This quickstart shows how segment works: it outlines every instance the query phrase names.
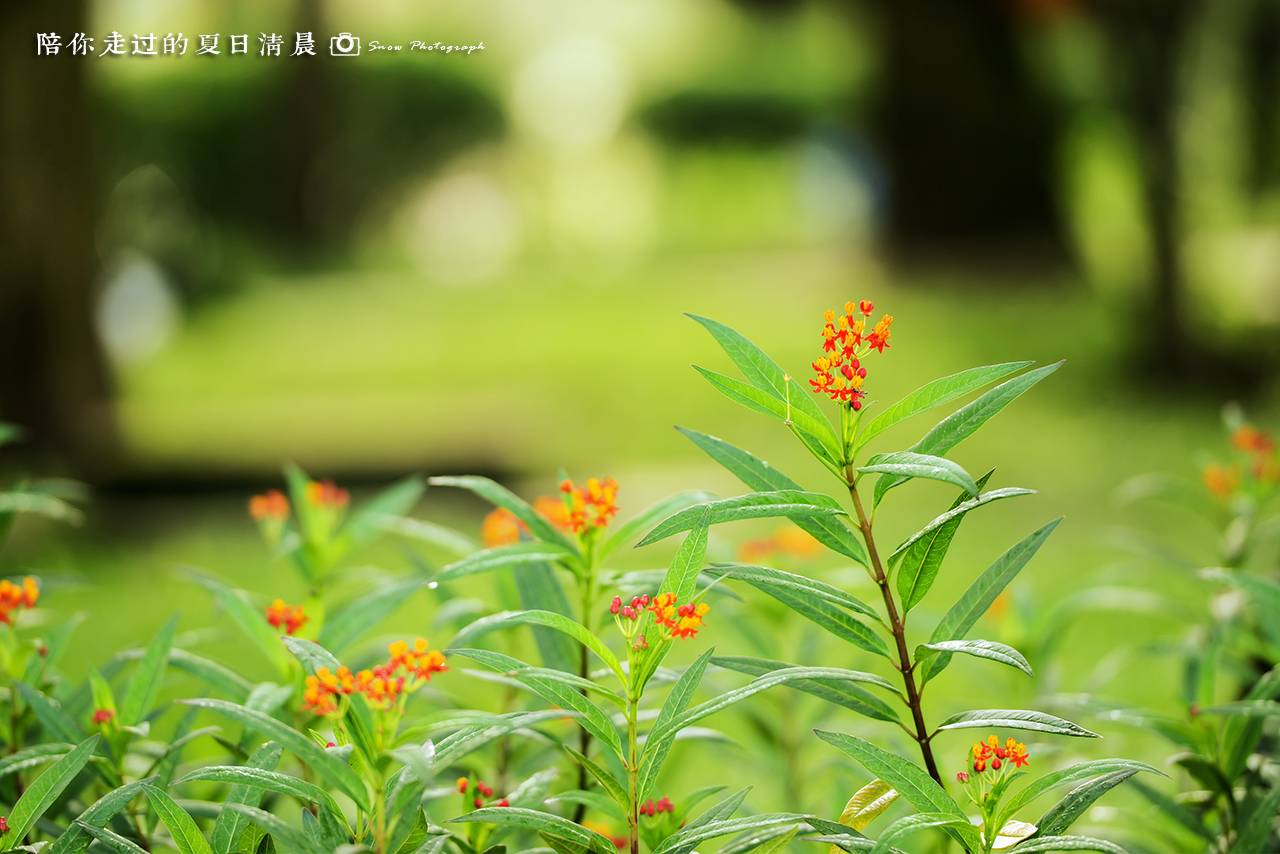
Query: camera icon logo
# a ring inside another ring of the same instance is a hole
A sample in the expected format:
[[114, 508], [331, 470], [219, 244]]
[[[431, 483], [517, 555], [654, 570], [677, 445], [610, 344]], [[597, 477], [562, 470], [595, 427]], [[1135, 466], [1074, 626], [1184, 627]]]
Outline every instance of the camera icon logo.
[[347, 32], [343, 32], [336, 36], [331, 38], [330, 51], [332, 56], [359, 56], [361, 49], [360, 39]]

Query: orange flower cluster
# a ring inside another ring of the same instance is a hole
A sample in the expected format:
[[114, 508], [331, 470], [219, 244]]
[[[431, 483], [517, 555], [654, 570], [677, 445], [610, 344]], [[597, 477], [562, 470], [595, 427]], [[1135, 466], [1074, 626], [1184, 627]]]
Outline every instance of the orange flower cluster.
[[564, 506], [567, 513], [568, 528], [574, 533], [581, 534], [587, 531], [604, 529], [616, 515], [619, 509], [616, 500], [618, 485], [611, 477], [601, 481], [596, 478], [589, 478], [584, 487], [576, 487], [572, 481], [567, 479], [560, 484], [560, 489], [564, 497]]
[[[873, 350], [881, 354], [888, 345], [893, 317], [885, 314], [870, 332], [864, 335], [866, 319], [855, 319], [855, 305], [848, 301], [845, 305], [845, 314], [837, 319], [833, 311], [825, 312], [825, 325], [822, 331], [824, 355], [813, 362], [812, 367], [818, 376], [809, 381], [815, 393], [826, 394], [834, 401], [846, 403], [855, 411], [860, 410], [865, 393], [861, 388], [868, 372], [860, 361]], [[871, 301], [861, 301], [856, 308], [857, 313], [867, 319], [875, 307]]]
[[282, 521], [288, 517], [290, 508], [289, 501], [279, 490], [272, 489], [261, 495], [255, 495], [250, 500], [249, 508], [252, 518], [260, 522], [269, 521]]
[[666, 639], [679, 638], [685, 639], [695, 637], [698, 630], [704, 626], [703, 618], [709, 611], [709, 605], [705, 603], [678, 605], [676, 594], [664, 593], [654, 597], [646, 608], [654, 614], [655, 622], [665, 630]]
[[397, 641], [388, 647], [390, 658], [386, 664], [354, 673], [344, 666], [333, 672], [326, 667], [318, 668], [315, 675], [305, 678], [304, 708], [321, 716], [335, 716], [341, 713], [338, 698], [356, 693], [362, 694], [372, 708], [382, 711], [389, 710], [402, 697], [411, 693], [430, 679], [432, 674], [448, 669], [444, 655], [437, 650], [430, 650], [425, 640], [419, 637], [411, 649], [405, 641]]
[[1222, 500], [1230, 499], [1245, 484], [1246, 474], [1256, 482], [1267, 485], [1280, 484], [1280, 458], [1276, 455], [1277, 444], [1274, 437], [1246, 422], [1233, 431], [1230, 441], [1241, 460], [1227, 464], [1211, 463], [1202, 470], [1202, 478], [1206, 488], [1216, 497]]
[[822, 553], [822, 546], [815, 538], [793, 525], [788, 524], [779, 527], [771, 537], [746, 541], [739, 546], [737, 552], [738, 560], [743, 563], [753, 563], [770, 555], [777, 554], [804, 559], [815, 557]]
[[985, 743], [977, 743], [972, 746], [970, 753], [970, 766], [975, 773], [982, 774], [988, 767], [997, 772], [1006, 762], [1020, 768], [1029, 765], [1029, 756], [1025, 745], [1010, 737], [1006, 741], [1004, 746], [1000, 746], [996, 735], [990, 735]]
[[[487, 549], [519, 542], [522, 536], [529, 533], [527, 525], [508, 509], [499, 507], [485, 516], [482, 525], [482, 542]], [[533, 509], [555, 527], [564, 531], [570, 530], [568, 510], [562, 500], [551, 496], [540, 496], [533, 503]]]
[[265, 609], [268, 623], [278, 629], [283, 627], [286, 633], [292, 637], [309, 619], [302, 606], [290, 606], [280, 599], [276, 599]]
[[1210, 463], [1202, 470], [1202, 479], [1205, 486], [1214, 496], [1220, 499], [1228, 499], [1238, 490], [1242, 483], [1242, 471], [1238, 464], [1223, 465], [1218, 463]]
[[310, 481], [306, 487], [306, 500], [315, 507], [339, 510], [345, 508], [349, 501], [349, 492], [345, 489], [336, 486], [330, 478], [323, 481]]
[[11, 624], [12, 620], [11, 614], [19, 609], [24, 607], [28, 608], [36, 606], [39, 596], [39, 588], [34, 578], [26, 576], [21, 585], [15, 584], [7, 580], [0, 580], [0, 623]]

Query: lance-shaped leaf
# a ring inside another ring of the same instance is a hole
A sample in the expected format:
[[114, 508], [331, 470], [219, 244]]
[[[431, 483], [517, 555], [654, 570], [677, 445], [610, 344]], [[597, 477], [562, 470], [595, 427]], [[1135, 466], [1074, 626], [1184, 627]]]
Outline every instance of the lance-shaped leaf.
[[527, 828], [564, 839], [571, 843], [585, 847], [597, 854], [614, 854], [616, 849], [607, 837], [559, 816], [544, 812], [516, 807], [483, 807], [451, 820], [447, 823], [469, 823], [480, 822]]
[[213, 710], [238, 721], [261, 734], [278, 742], [305, 762], [315, 771], [353, 800], [363, 809], [370, 810], [370, 803], [365, 786], [359, 775], [345, 762], [293, 728], [263, 713], [225, 701], [197, 698], [179, 702]]
[[1241, 829], [1236, 845], [1230, 851], [1242, 853], [1254, 851], [1262, 851], [1272, 830], [1277, 814], [1280, 814], [1280, 788], [1272, 788], [1256, 805]]
[[[679, 431], [743, 482], [749, 488], [757, 491], [804, 490], [799, 484], [769, 464], [746, 451], [720, 439], [695, 431], [677, 427]], [[795, 524], [828, 548], [865, 566], [869, 563], [863, 543], [840, 517], [814, 516], [791, 519]]]
[[72, 825], [78, 830], [103, 844], [107, 848], [120, 854], [147, 854], [145, 850], [131, 841], [103, 827], [85, 824], [78, 821]]
[[701, 681], [715, 648], [710, 648], [700, 655], [685, 671], [673, 686], [664, 703], [646, 741], [639, 768], [637, 799], [644, 800], [649, 796], [678, 732], [670, 728], [687, 709]]
[[515, 612], [503, 612], [474, 621], [455, 636], [453, 643], [456, 648], [466, 644], [486, 633], [499, 629], [522, 624], [543, 626], [560, 631], [590, 649], [626, 685], [626, 676], [615, 654], [607, 648], [601, 640], [578, 623], [560, 614], [546, 611], [531, 610]]
[[805, 517], [847, 515], [846, 511], [835, 500], [824, 494], [791, 490], [752, 493], [693, 506], [671, 516], [654, 528], [638, 545], [645, 546], [695, 527], [704, 514], [708, 510], [708, 524], [716, 524], [747, 519], [776, 517], [799, 518]]
[[879, 779], [891, 785], [904, 799], [921, 812], [933, 812], [961, 820], [965, 826], [949, 827], [946, 832], [970, 850], [982, 850], [979, 832], [968, 823], [968, 819], [959, 806], [936, 781], [916, 765], [901, 757], [877, 747], [869, 742], [851, 735], [820, 730], [814, 730], [819, 737], [853, 758]]
[[64, 742], [78, 743], [85, 738], [85, 734], [78, 724], [52, 699], [23, 682], [15, 680], [14, 685], [41, 725], [51, 735]]
[[[917, 453], [940, 456], [945, 454], [978, 429], [1007, 405], [1063, 364], [1059, 362], [1026, 373], [1005, 382], [958, 410], [936, 425], [918, 442], [907, 450]], [[886, 475], [880, 478], [874, 489], [873, 508], [878, 505], [888, 490], [904, 482], [904, 478]]]
[[[855, 683], [830, 680], [801, 680], [787, 683], [788, 687], [807, 693], [874, 719], [895, 722], [901, 720], [893, 707], [874, 694]], [[728, 656], [711, 658], [711, 664], [753, 676], [758, 676], [795, 667], [793, 664], [755, 657]]]
[[982, 640], [958, 640], [925, 644], [916, 648], [916, 662], [936, 652], [960, 653], [996, 661], [1017, 668], [1030, 676], [1034, 675], [1030, 665], [1022, 654], [1012, 647], [997, 642]]
[[993, 729], [998, 728], [1032, 731], [1077, 737], [1101, 738], [1101, 736], [1071, 722], [1046, 713], [1030, 710], [995, 710], [972, 710], [953, 715], [944, 721], [937, 729], [942, 730], [977, 728]]
[[718, 854], [744, 854], [749, 851], [758, 854], [779, 854], [787, 850], [799, 831], [799, 826], [789, 827], [783, 826], [761, 831], [754, 829], [727, 843], [719, 849]]
[[597, 780], [605, 791], [623, 811], [629, 808], [629, 802], [625, 786], [609, 769], [584, 755], [567, 744], [560, 745], [567, 752]]
[[282, 849], [293, 854], [327, 854], [326, 849], [308, 834], [298, 830], [277, 816], [258, 808], [240, 804], [227, 804], [224, 808], [240, 813], [267, 832], [278, 847], [277, 851]]
[[824, 582], [769, 567], [739, 564], [721, 564], [713, 563], [703, 571], [714, 578], [726, 577], [745, 581], [763, 592], [770, 593], [774, 587], [806, 598], [819, 600], [857, 612], [879, 621], [879, 614], [870, 606], [840, 589]]
[[623, 748], [617, 729], [607, 714], [581, 693], [581, 682], [587, 681], [561, 672], [533, 668], [515, 659], [495, 653], [487, 654], [483, 650], [454, 650], [453, 654], [471, 658], [505, 674], [527, 686], [540, 696], [559, 707], [577, 712], [581, 715], [580, 722], [583, 727], [604, 744], [612, 748], [620, 758], [623, 754]]
[[154, 782], [157, 778], [151, 777], [142, 780], [126, 784], [107, 793], [82, 813], [79, 817], [47, 850], [49, 854], [80, 854], [86, 850], [91, 843], [92, 839], [83, 826], [103, 827], [115, 817], [135, 797], [140, 793], [142, 784]]
[[874, 455], [862, 466], [857, 469], [860, 473], [867, 474], [875, 473], [907, 479], [920, 478], [936, 480], [958, 486], [976, 497], [978, 488], [972, 477], [959, 465], [942, 457], [908, 451]]
[[865, 829], [871, 822], [885, 811], [899, 796], [891, 784], [879, 779], [875, 780], [863, 787], [850, 798], [842, 812], [839, 823], [858, 831]]
[[1062, 834], [1094, 803], [1103, 795], [1137, 773], [1139, 769], [1122, 769], [1087, 782], [1072, 790], [1043, 814], [1036, 823], [1040, 834], [1044, 836], [1052, 836]]
[[653, 850], [653, 854], [689, 854], [700, 842], [728, 835], [748, 832], [781, 824], [793, 824], [802, 820], [806, 817], [791, 813], [766, 814], [736, 818], [727, 818], [698, 825], [688, 825], [662, 842], [657, 848]]
[[776, 363], [754, 344], [732, 328], [711, 319], [690, 314], [690, 318], [704, 326], [713, 336], [753, 388], [763, 393], [764, 399], [782, 405], [780, 412], [764, 411], [769, 415], [785, 421], [789, 416], [799, 429], [817, 438], [838, 459], [840, 451], [840, 444], [834, 430], [815, 401], [808, 397], [807, 391], [800, 383], [788, 380], [787, 374]]
[[145, 784], [143, 788], [153, 809], [170, 834], [180, 854], [213, 854], [211, 848], [191, 816], [168, 795], [161, 790]]
[[311, 640], [289, 636], [282, 636], [281, 640], [288, 649], [292, 652], [308, 675], [315, 675], [317, 670], [323, 667], [335, 674], [341, 666], [339, 660], [331, 653], [321, 645]]
[[532, 506], [489, 478], [474, 476], [430, 478], [429, 483], [434, 486], [451, 486], [469, 490], [495, 505], [506, 509], [511, 512], [526, 525], [534, 536], [543, 541], [554, 543], [578, 555], [577, 546], [546, 519], [536, 512]]
[[884, 640], [869, 627], [845, 611], [823, 601], [796, 594], [779, 587], [772, 587], [765, 591], [775, 599], [834, 635], [864, 650], [891, 659], [888, 648]]
[[[224, 809], [216, 820], [210, 836], [210, 844], [215, 854], [229, 854], [233, 845], [237, 842], [248, 823], [248, 817], [233, 810]], [[275, 771], [282, 754], [282, 747], [274, 741], [269, 741], [254, 751], [243, 767], [247, 770], [258, 770]], [[238, 783], [233, 785], [225, 797], [224, 804], [238, 804], [256, 807], [260, 805], [264, 792], [260, 787]]]
[[253, 686], [238, 674], [223, 665], [185, 650], [175, 648], [170, 650], [169, 657], [170, 666], [196, 677], [204, 682], [211, 688], [224, 694], [230, 699], [237, 702], [245, 702]]
[[563, 710], [542, 710], [533, 712], [517, 712], [496, 716], [482, 723], [467, 726], [445, 737], [435, 744], [434, 756], [429, 763], [432, 770], [446, 768], [471, 752], [515, 730], [531, 727], [540, 723], [564, 718], [566, 714]]
[[[1061, 517], [1038, 529], [1005, 552], [983, 572], [944, 616], [930, 637], [930, 643], [963, 639], [969, 630], [988, 609], [997, 597], [1030, 560], [1061, 521]], [[942, 652], [929, 659], [923, 673], [922, 684], [937, 675], [950, 663], [951, 653]]]
[[577, 558], [572, 552], [555, 544], [538, 541], [528, 541], [475, 552], [443, 568], [432, 580], [439, 582], [450, 581], [464, 576], [535, 563], [568, 561]]
[[[935, 518], [925, 527], [898, 546], [890, 556], [889, 563], [892, 567], [906, 555], [908, 551], [935, 536], [950, 525], [953, 532], [960, 519], [971, 510], [989, 503], [1006, 498], [1035, 494], [1035, 490], [1011, 487], [992, 490], [973, 499], [964, 494], [951, 507], [948, 511]], [[980, 489], [990, 476], [990, 472], [977, 482]]]
[[426, 487], [420, 476], [412, 475], [391, 485], [364, 502], [351, 513], [338, 532], [338, 536], [346, 541], [348, 548], [356, 547], [367, 542], [383, 529], [383, 521], [389, 518], [398, 518], [411, 511], [422, 495]]
[[99, 740], [99, 735], [94, 735], [78, 745], [41, 774], [20, 796], [8, 816], [8, 830], [0, 835], [0, 846], [15, 848], [87, 764]]
[[685, 491], [665, 498], [653, 504], [612, 531], [609, 537], [598, 547], [596, 557], [598, 562], [602, 562], [616, 550], [672, 514], [688, 507], [716, 500], [717, 496], [711, 493], [702, 491]]
[[625, 710], [625, 700], [621, 695], [598, 683], [571, 673], [532, 666], [513, 657], [493, 651], [480, 649], [452, 649], [450, 655], [466, 657], [481, 663], [493, 670], [519, 681], [529, 678], [553, 681], [579, 690], [594, 693], [603, 697], [621, 710]]
[[446, 527], [428, 521], [399, 516], [384, 516], [376, 522], [379, 529], [427, 544], [444, 552], [460, 557], [480, 549], [479, 545], [465, 535]]
[[871, 849], [872, 854], [887, 854], [894, 843], [919, 831], [930, 828], [953, 828], [970, 825], [968, 820], [944, 813], [932, 812], [921, 812], [894, 821], [881, 832], [875, 844]]
[[420, 579], [411, 579], [390, 584], [365, 595], [336, 610], [326, 618], [319, 640], [320, 644], [335, 654], [340, 654], [383, 620], [408, 602], [426, 583]]
[[54, 742], [52, 743], [34, 745], [6, 756], [0, 760], [0, 776], [5, 776], [61, 758], [74, 749], [72, 744]]
[[134, 675], [120, 708], [120, 721], [123, 726], [135, 726], [146, 718], [155, 702], [162, 684], [169, 660], [178, 619], [176, 615], [166, 623], [148, 647]]
[[1053, 837], [1040, 837], [1022, 842], [1013, 850], [1021, 854], [1035, 854], [1041, 852], [1088, 851], [1102, 852], [1106, 854], [1127, 854], [1124, 848], [1109, 841], [1094, 838], [1077, 836], [1055, 836]]
[[1003, 376], [1031, 365], [1030, 361], [1006, 363], [969, 369], [928, 383], [883, 410], [868, 422], [859, 435], [857, 446], [859, 450], [880, 433], [903, 421], [979, 388]]
[[1124, 759], [1102, 759], [1076, 764], [1040, 777], [1030, 783], [1023, 789], [1006, 799], [1003, 804], [1003, 816], [1013, 816], [1038, 797], [1059, 786], [1090, 779], [1120, 771], [1146, 771], [1162, 777], [1166, 776], [1159, 770], [1145, 763]]
[[263, 768], [239, 766], [208, 766], [194, 770], [172, 785], [177, 785], [202, 780], [228, 783], [258, 788], [291, 796], [304, 803], [314, 803], [325, 806], [336, 814], [341, 815], [341, 811], [333, 797], [320, 787], [292, 776]]
[[795, 409], [791, 405], [796, 399], [807, 400], [803, 390], [796, 383], [790, 402], [779, 399], [746, 383], [695, 365], [695, 369], [718, 391], [730, 400], [756, 412], [778, 420], [791, 427], [803, 444], [829, 468], [835, 472], [842, 455], [833, 433], [821, 437], [815, 434], [829, 431], [829, 422], [816, 420], [810, 415]]
[[254, 605], [244, 591], [232, 588], [220, 579], [194, 568], [187, 568], [182, 572], [185, 576], [199, 584], [214, 595], [217, 602], [281, 673], [287, 673], [291, 659], [290, 653], [280, 644], [277, 630], [267, 622], [263, 609]]

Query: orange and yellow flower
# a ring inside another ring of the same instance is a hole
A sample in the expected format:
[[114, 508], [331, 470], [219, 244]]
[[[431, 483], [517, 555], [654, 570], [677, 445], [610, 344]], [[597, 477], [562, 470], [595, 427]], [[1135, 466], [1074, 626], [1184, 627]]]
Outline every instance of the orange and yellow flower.
[[985, 742], [974, 743], [970, 749], [969, 766], [976, 774], [982, 774], [989, 768], [993, 771], [998, 771], [1007, 764], [1020, 768], [1029, 766], [1029, 756], [1026, 746], [1012, 738], [1007, 738], [1002, 747], [995, 735], [990, 735]]
[[345, 489], [336, 486], [330, 478], [325, 480], [308, 482], [305, 491], [307, 502], [315, 507], [334, 510], [343, 510], [349, 502], [349, 492]]
[[654, 615], [655, 622], [664, 629], [664, 633], [667, 639], [679, 638], [684, 639], [695, 637], [698, 630], [704, 626], [703, 618], [709, 611], [709, 605], [705, 603], [679, 605], [675, 594], [663, 593], [654, 597], [647, 607]]
[[618, 483], [610, 477], [602, 481], [596, 478], [589, 478], [584, 486], [578, 487], [570, 480], [566, 479], [560, 485], [568, 528], [574, 533], [581, 534], [606, 528], [619, 511], [616, 501]]
[[290, 508], [288, 500], [279, 490], [272, 489], [263, 494], [254, 496], [250, 499], [249, 510], [253, 519], [260, 522], [273, 521], [282, 521], [288, 517]]
[[30, 608], [35, 606], [39, 597], [39, 587], [35, 579], [27, 576], [20, 585], [6, 580], [0, 580], [0, 623], [11, 624], [13, 620], [11, 614], [21, 608]]
[[317, 668], [316, 674], [306, 677], [304, 691], [304, 708], [318, 715], [336, 717], [340, 716], [342, 711], [338, 698], [359, 692], [373, 709], [383, 711], [393, 708], [398, 702], [430, 680], [432, 674], [448, 670], [444, 655], [437, 650], [431, 650], [424, 639], [418, 637], [412, 648], [404, 641], [393, 642], [388, 648], [390, 656], [388, 663], [354, 673], [344, 665], [335, 672], [326, 667]]
[[519, 542], [522, 530], [528, 529], [509, 509], [499, 507], [485, 516], [482, 525], [482, 542], [486, 548], [493, 548]]
[[277, 598], [266, 609], [266, 615], [268, 623], [278, 629], [283, 628], [288, 635], [293, 636], [309, 619], [302, 606], [289, 606], [282, 600]]
[[[815, 393], [826, 394], [834, 401], [845, 403], [853, 410], [860, 410], [865, 392], [861, 389], [868, 372], [861, 361], [873, 350], [881, 354], [889, 345], [892, 316], [884, 315], [871, 332], [864, 335], [867, 320], [875, 306], [869, 301], [862, 301], [856, 306], [851, 302], [845, 303], [845, 314], [837, 318], [833, 311], [825, 312], [825, 324], [822, 331], [824, 354], [813, 362], [812, 367], [817, 376], [809, 381]], [[855, 319], [855, 311], [862, 316]]]

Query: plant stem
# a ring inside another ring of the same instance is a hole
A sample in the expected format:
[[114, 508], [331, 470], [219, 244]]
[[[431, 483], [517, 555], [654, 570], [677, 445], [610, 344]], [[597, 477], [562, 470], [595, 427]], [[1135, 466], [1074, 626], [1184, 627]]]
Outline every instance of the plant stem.
[[942, 785], [942, 779], [934, 758], [930, 741], [931, 737], [924, 720], [920, 696], [914, 677], [914, 667], [909, 652], [905, 635], [905, 620], [900, 615], [885, 571], [877, 550], [871, 524], [863, 508], [851, 471], [846, 472], [846, 478], [858, 521], [859, 528], [867, 548], [874, 579], [881, 591], [898, 654], [898, 668], [901, 672], [906, 690], [907, 702], [911, 710], [915, 730], [914, 737], [919, 744], [927, 771], [935, 781]]
[[627, 714], [629, 755], [627, 764], [629, 807], [628, 813], [629, 849], [630, 854], [639, 854], [639, 813], [637, 729], [637, 717], [638, 699], [629, 697]]
[[[588, 567], [586, 580], [582, 582], [581, 623], [587, 630], [591, 632], [591, 611], [595, 599], [594, 567]], [[582, 645], [579, 667], [579, 676], [584, 679], [590, 679], [590, 662], [588, 648]], [[579, 728], [579, 752], [584, 756], [588, 756], [591, 742], [591, 735], [580, 723]], [[586, 767], [579, 763], [578, 788], [583, 791], [587, 791], [591, 781]], [[581, 803], [576, 806], [573, 817], [575, 823], [581, 824], [585, 818], [586, 804]], [[579, 689], [584, 698], [588, 693], [586, 689]]]

